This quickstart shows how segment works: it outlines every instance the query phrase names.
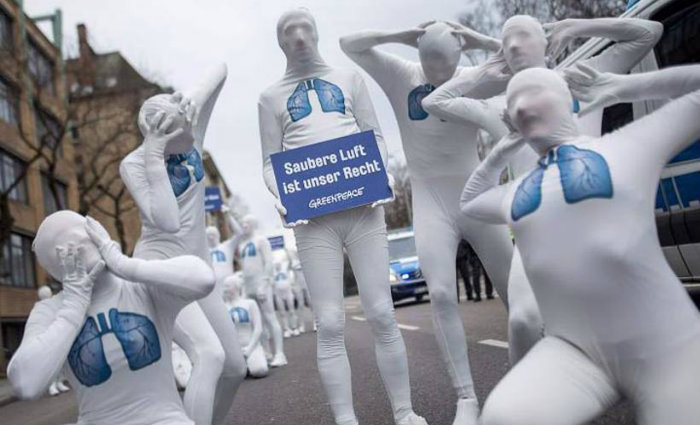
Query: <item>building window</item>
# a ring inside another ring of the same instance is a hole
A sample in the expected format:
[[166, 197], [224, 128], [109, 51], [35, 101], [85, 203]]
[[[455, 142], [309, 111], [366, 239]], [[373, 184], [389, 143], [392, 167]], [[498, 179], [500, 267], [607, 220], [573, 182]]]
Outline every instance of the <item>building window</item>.
[[21, 320], [14, 320], [10, 321], [3, 321], [0, 325], [2, 328], [2, 348], [5, 352], [5, 358], [9, 361], [19, 347], [24, 333], [26, 322]]
[[12, 19], [0, 8], [0, 49], [5, 50], [10, 50], [13, 45]]
[[54, 78], [54, 69], [52, 61], [46, 56], [34, 42], [30, 40], [28, 43], [27, 55], [29, 72], [39, 88], [47, 90], [52, 94], [54, 94], [54, 86], [53, 82]]
[[52, 192], [49, 177], [42, 173], [41, 177], [42, 179], [42, 190], [44, 202], [45, 214], [48, 215], [62, 209], [66, 209], [67, 205], [66, 203], [67, 195], [67, 186], [54, 178], [54, 185], [56, 192], [55, 196]]
[[0, 284], [8, 286], [28, 288], [35, 288], [35, 268], [34, 257], [31, 248], [32, 241], [31, 238], [15, 233], [11, 233], [9, 239], [2, 245], [2, 257], [0, 260]]
[[4, 80], [0, 77], [0, 118], [9, 124], [17, 126], [18, 122], [18, 109], [19, 97], [17, 91]]
[[35, 106], [35, 116], [37, 139], [40, 146], [44, 146], [50, 149], [57, 149], [57, 154], [62, 155], [62, 146], [59, 144], [62, 138], [61, 126], [58, 121], [41, 109]]
[[27, 202], [27, 189], [26, 176], [22, 177], [21, 175], [24, 171], [25, 164], [20, 160], [11, 155], [10, 155], [0, 149], [0, 191], [6, 192], [8, 188], [14, 184], [16, 180], [21, 179], [9, 192], [9, 199], [26, 204]]

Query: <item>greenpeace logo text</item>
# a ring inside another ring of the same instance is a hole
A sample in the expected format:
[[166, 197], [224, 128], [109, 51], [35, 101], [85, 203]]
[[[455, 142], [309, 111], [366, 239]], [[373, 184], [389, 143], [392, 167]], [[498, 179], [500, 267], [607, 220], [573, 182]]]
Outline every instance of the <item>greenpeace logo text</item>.
[[328, 196], [317, 198], [310, 200], [308, 205], [310, 209], [315, 209], [326, 205], [330, 205], [340, 201], [344, 201], [355, 198], [363, 196], [364, 191], [365, 187], [363, 186], [361, 187], [343, 192], [339, 192]]

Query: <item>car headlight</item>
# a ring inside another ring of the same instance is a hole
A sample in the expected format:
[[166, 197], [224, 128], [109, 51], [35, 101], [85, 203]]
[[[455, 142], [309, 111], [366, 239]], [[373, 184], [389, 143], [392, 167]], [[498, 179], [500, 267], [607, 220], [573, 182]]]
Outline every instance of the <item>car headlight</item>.
[[399, 282], [399, 279], [397, 275], [392, 271], [390, 271], [389, 280], [390, 283], [395, 283]]

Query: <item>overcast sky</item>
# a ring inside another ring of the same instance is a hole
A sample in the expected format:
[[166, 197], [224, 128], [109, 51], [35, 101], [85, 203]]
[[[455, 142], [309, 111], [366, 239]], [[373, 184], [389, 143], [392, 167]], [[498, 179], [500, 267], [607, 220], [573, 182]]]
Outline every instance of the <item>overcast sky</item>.
[[[204, 147], [211, 153], [229, 187], [242, 195], [268, 234], [281, 226], [270, 195], [263, 183], [261, 171], [261, 158], [257, 117], [257, 100], [260, 92], [282, 76], [286, 61], [276, 42], [275, 25], [281, 13], [293, 7], [307, 6], [315, 16], [319, 28], [321, 54], [331, 66], [356, 67], [339, 49], [338, 40], [340, 36], [367, 29], [405, 29], [431, 19], [454, 19], [468, 7], [469, 0], [314, 0], [298, 1], [276, 0], [109, 0], [25, 0], [25, 9], [31, 17], [61, 8], [63, 12], [64, 54], [75, 52], [77, 43], [76, 24], [86, 23], [88, 30], [89, 41], [98, 53], [118, 50], [144, 75], [157, 78], [158, 82], [180, 89], [197, 80], [203, 70], [218, 62], [226, 62], [229, 70], [228, 78], [209, 125]], [[368, 75], [364, 73], [391, 154], [402, 156], [399, 133], [392, 110], [384, 94]], [[392, 45], [385, 48], [412, 59], [418, 59], [414, 50], [408, 47]]]

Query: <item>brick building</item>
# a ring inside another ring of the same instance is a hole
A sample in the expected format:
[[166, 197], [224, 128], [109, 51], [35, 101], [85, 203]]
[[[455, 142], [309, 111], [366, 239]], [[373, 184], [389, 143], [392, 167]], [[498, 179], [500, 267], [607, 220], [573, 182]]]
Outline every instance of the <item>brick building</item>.
[[[21, 10], [21, 2], [0, 0], [0, 207], [0, 245], [0, 375], [4, 374], [7, 361], [19, 344], [27, 317], [37, 297], [36, 287], [50, 281], [38, 266], [31, 251], [31, 244], [38, 226], [46, 215], [59, 208], [77, 208], [77, 187], [73, 164], [74, 153], [69, 134], [65, 130], [68, 117], [64, 75], [60, 49], [41, 32], [34, 21]], [[61, 15], [58, 10], [51, 18], [54, 28], [55, 40], [60, 40]]]

